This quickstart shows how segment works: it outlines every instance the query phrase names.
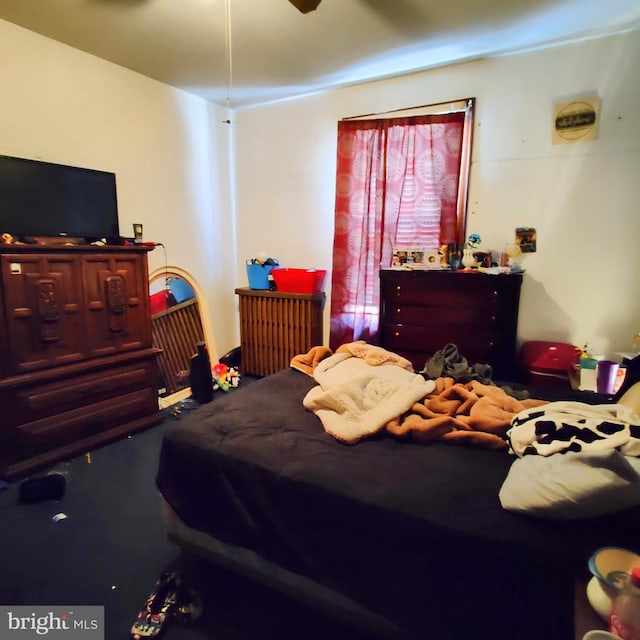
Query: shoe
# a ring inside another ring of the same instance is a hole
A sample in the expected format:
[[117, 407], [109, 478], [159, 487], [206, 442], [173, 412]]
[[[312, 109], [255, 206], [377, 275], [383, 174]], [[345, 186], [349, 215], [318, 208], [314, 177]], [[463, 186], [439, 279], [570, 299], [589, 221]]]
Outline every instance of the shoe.
[[157, 614], [149, 614], [145, 609], [139, 613], [137, 618], [131, 628], [131, 635], [134, 640], [140, 640], [144, 638], [156, 638], [164, 631], [168, 623], [168, 619], [165, 614], [161, 613]]
[[146, 607], [138, 615], [131, 628], [131, 635], [134, 640], [140, 640], [144, 638], [156, 638], [165, 630], [172, 618], [178, 602], [178, 594], [181, 588], [181, 578], [177, 573], [169, 571], [162, 574], [156, 583], [154, 590], [147, 600]]
[[173, 571], [167, 571], [162, 574], [156, 583], [154, 590], [148, 598], [145, 609], [139, 612], [137, 617], [131, 628], [131, 635], [134, 640], [141, 640], [145, 638], [157, 638], [173, 620], [183, 625], [189, 625], [199, 618], [203, 610], [202, 599], [194, 590], [183, 586], [182, 576]]

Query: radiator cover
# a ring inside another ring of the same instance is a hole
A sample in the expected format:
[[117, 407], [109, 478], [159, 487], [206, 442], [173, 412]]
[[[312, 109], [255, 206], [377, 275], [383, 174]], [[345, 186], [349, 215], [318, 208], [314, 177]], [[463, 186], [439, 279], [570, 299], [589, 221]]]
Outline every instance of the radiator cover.
[[289, 367], [292, 358], [296, 355], [307, 353], [312, 347], [323, 345], [323, 312], [325, 301], [325, 293], [301, 294], [240, 288], [235, 291], [239, 298], [240, 331], [241, 339], [241, 373], [251, 375], [266, 376]]

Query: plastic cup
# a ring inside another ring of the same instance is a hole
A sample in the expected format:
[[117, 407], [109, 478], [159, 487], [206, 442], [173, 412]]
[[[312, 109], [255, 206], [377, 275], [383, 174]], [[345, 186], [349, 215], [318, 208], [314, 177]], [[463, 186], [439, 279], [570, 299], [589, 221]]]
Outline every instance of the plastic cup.
[[611, 360], [601, 360], [597, 362], [596, 381], [597, 393], [610, 395], [614, 393], [616, 384], [619, 367], [619, 363]]

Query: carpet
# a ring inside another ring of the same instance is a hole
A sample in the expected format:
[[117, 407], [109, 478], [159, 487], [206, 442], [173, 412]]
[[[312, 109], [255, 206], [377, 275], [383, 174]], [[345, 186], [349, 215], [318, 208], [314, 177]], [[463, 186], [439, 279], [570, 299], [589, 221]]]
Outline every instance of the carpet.
[[155, 477], [159, 452], [164, 432], [184, 414], [170, 407], [163, 410], [165, 418], [158, 426], [61, 463], [34, 475], [38, 476], [53, 471], [65, 474], [67, 490], [60, 500], [24, 504], [19, 501], [20, 480], [10, 483], [0, 494], [1, 525], [0, 530], [0, 605], [103, 605], [105, 612], [105, 639], [112, 640], [129, 638], [130, 626], [152, 590], [159, 575], [168, 568], [177, 568], [204, 599], [204, 614], [192, 627], [169, 626], [164, 637], [168, 640], [271, 640], [365, 640], [361, 633], [328, 616], [210, 563], [182, 553], [165, 535]]

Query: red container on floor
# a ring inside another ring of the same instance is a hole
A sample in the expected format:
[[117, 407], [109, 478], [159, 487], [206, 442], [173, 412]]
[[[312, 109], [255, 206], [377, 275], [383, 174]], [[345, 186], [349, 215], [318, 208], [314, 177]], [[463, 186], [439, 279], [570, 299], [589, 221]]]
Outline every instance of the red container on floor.
[[313, 293], [323, 291], [327, 273], [326, 270], [312, 269], [282, 268], [275, 268], [271, 273], [274, 279], [277, 291], [295, 293]]
[[520, 363], [526, 375], [527, 384], [535, 386], [571, 388], [569, 371], [579, 360], [579, 350], [576, 346], [566, 343], [543, 341], [530, 341], [523, 343], [520, 352]]

